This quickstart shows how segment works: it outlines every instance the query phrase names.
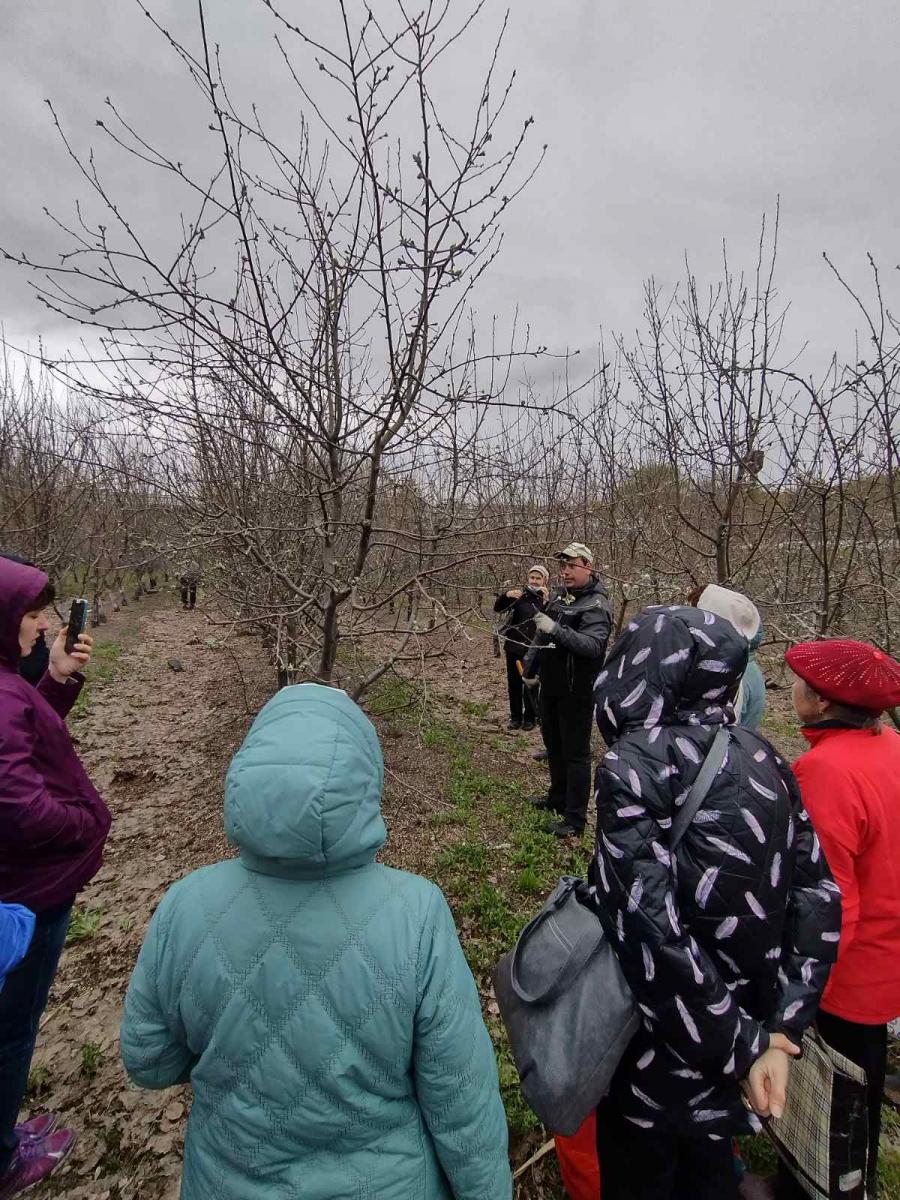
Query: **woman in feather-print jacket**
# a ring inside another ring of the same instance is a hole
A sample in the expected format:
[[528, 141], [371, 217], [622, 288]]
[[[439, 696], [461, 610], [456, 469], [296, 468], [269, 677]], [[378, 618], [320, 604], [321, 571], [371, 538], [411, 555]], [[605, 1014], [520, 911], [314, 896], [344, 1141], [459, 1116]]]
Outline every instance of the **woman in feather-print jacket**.
[[[670, 1139], [721, 1137], [760, 1127], [743, 1103], [738, 1085], [778, 1031], [796, 1042], [814, 1018], [840, 938], [840, 900], [789, 768], [765, 738], [733, 726], [726, 759], [674, 857], [667, 850], [672, 819], [693, 783], [719, 726], [734, 723], [732, 703], [747, 661], [747, 643], [727, 621], [696, 608], [646, 608], [619, 638], [596, 682], [597, 723], [610, 749], [597, 770], [598, 842], [590, 873], [599, 913], [643, 1014], [643, 1026], [629, 1048], [604, 1109], [636, 1131], [652, 1130], [654, 1153]], [[601, 1162], [610, 1152], [601, 1139]]]

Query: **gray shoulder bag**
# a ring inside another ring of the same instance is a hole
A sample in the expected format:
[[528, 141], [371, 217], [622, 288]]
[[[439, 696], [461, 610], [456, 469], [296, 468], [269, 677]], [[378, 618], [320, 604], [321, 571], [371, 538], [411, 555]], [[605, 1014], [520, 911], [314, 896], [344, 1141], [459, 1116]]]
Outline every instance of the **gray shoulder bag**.
[[[573, 1135], [608, 1091], [615, 1072], [641, 1020], [616, 955], [589, 900], [586, 881], [564, 876], [537, 916], [523, 929], [513, 950], [501, 959], [494, 972], [495, 995], [507, 1030], [525, 1098], [545, 1126], [556, 1133]], [[723, 763], [729, 740], [728, 727], [719, 728], [688, 797], [673, 822], [670, 846], [673, 855]]]

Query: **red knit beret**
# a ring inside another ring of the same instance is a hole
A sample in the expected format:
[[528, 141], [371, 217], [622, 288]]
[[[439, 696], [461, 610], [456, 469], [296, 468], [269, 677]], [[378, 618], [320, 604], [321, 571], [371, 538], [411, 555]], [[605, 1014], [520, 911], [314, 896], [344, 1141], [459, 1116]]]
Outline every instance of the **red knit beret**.
[[848, 639], [828, 639], [797, 644], [786, 652], [785, 659], [790, 668], [824, 699], [877, 712], [900, 705], [900, 664], [888, 654], [867, 643]]

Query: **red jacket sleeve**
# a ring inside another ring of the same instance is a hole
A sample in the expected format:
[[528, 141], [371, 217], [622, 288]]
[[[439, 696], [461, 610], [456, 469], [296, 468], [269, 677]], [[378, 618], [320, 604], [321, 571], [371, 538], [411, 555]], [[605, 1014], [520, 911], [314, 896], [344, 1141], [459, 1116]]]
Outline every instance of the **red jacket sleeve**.
[[841, 891], [842, 903], [842, 925], [838, 956], [839, 962], [853, 941], [858, 923], [860, 906], [859, 888], [856, 872], [856, 861], [863, 849], [867, 833], [866, 815], [857, 791], [850, 781], [835, 771], [834, 763], [818, 759], [814, 752], [810, 752], [801, 756], [794, 765], [794, 771], [800, 786], [803, 802], [823, 849], [834, 879]]
[[10, 847], [42, 847], [52, 843], [53, 848], [75, 848], [92, 845], [104, 832], [104, 821], [88, 800], [57, 801], [47, 790], [43, 776], [34, 766], [35, 732], [27, 706], [2, 706], [0, 710], [0, 829], [5, 844]]

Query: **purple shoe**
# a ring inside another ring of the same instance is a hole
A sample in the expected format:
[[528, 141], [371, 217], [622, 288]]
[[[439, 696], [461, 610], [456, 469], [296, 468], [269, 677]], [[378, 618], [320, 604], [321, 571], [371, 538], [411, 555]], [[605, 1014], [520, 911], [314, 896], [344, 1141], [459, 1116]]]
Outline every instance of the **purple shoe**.
[[22, 1140], [32, 1140], [46, 1137], [56, 1129], [59, 1119], [59, 1114], [47, 1112], [34, 1117], [16, 1126], [15, 1131]]
[[71, 1150], [77, 1137], [72, 1130], [57, 1130], [42, 1139], [24, 1139], [19, 1143], [10, 1166], [0, 1178], [0, 1200], [8, 1200], [23, 1193], [52, 1174]]

